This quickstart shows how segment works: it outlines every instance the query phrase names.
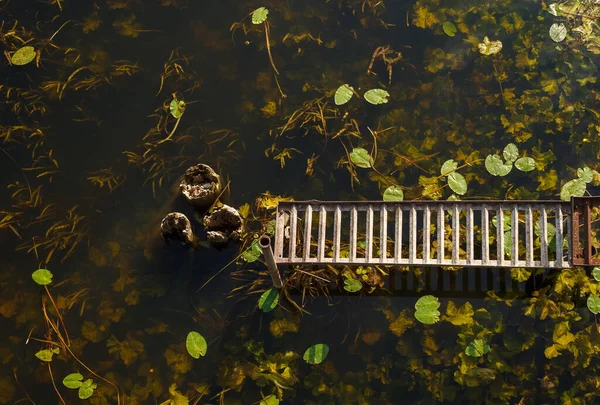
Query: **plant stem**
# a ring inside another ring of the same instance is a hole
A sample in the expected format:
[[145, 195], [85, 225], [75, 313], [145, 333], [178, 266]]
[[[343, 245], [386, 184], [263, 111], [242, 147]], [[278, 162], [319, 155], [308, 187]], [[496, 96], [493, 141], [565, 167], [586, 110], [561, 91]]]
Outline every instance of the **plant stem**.
[[279, 75], [279, 73], [274, 63], [273, 58], [271, 53], [269, 36], [270, 30], [267, 21], [264, 22], [265, 30], [266, 42], [269, 59], [273, 69], [276, 74]]

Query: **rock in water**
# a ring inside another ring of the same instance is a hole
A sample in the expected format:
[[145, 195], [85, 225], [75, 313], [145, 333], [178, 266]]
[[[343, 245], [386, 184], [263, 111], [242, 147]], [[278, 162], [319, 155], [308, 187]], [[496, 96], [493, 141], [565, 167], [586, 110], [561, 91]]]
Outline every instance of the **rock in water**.
[[207, 238], [210, 243], [217, 247], [221, 247], [227, 244], [229, 240], [235, 241], [239, 240], [243, 231], [243, 219], [237, 210], [227, 205], [223, 205], [204, 217], [203, 222], [207, 230]]
[[181, 242], [183, 246], [190, 247], [194, 245], [194, 235], [190, 221], [184, 214], [177, 212], [171, 212], [162, 219], [160, 227], [163, 240], [168, 241], [170, 238]]
[[221, 190], [220, 177], [212, 168], [204, 164], [198, 164], [187, 169], [180, 184], [180, 188], [187, 201], [195, 207], [199, 209], [205, 209], [211, 206], [217, 198]]

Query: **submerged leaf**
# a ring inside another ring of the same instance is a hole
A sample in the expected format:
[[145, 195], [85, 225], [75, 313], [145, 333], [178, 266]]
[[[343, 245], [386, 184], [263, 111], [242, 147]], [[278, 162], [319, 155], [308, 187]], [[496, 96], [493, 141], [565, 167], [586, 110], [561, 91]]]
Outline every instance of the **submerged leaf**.
[[483, 42], [478, 45], [479, 51], [482, 54], [487, 56], [496, 54], [500, 52], [502, 48], [502, 42], [498, 40], [494, 41], [490, 41], [488, 37], [486, 37], [488, 36], [484, 37]]
[[207, 343], [204, 337], [197, 332], [192, 331], [188, 333], [186, 340], [186, 349], [193, 358], [197, 359], [201, 356], [205, 355], [207, 351]]
[[37, 284], [42, 285], [47, 285], [51, 283], [53, 275], [49, 270], [45, 269], [38, 269], [32, 273], [32, 278]]
[[363, 287], [363, 286], [362, 282], [356, 279], [350, 278], [348, 278], [348, 277], [344, 279], [344, 290], [348, 291], [349, 292], [356, 292], [360, 291]]
[[264, 312], [269, 312], [273, 310], [277, 305], [279, 298], [279, 293], [277, 289], [271, 288], [263, 293], [259, 299], [258, 303], [258, 307]]
[[466, 347], [465, 352], [466, 354], [472, 357], [480, 357], [489, 352], [490, 348], [486, 340], [484, 339], [475, 339]]
[[530, 157], [521, 157], [514, 163], [515, 167], [519, 170], [525, 172], [533, 171], [536, 168], [534, 159]]
[[595, 294], [590, 294], [587, 300], [587, 306], [590, 311], [594, 314], [596, 314], [600, 313], [600, 297], [599, 297]]
[[444, 32], [447, 35], [451, 37], [453, 37], [456, 35], [457, 29], [456, 25], [453, 23], [449, 21], [447, 21], [443, 23], [442, 27]]
[[474, 313], [471, 303], [467, 302], [462, 306], [458, 308], [456, 306], [452, 301], [449, 301], [446, 311], [446, 314], [443, 319], [448, 321], [454, 325], [458, 326], [465, 325], [473, 323], [473, 317]]
[[560, 196], [561, 200], [566, 201], [570, 200], [572, 196], [573, 197], [580, 197], [584, 195], [586, 190], [586, 184], [583, 180], [578, 178], [579, 179], [574, 179], [569, 181], [563, 185], [560, 192]]
[[552, 40], [556, 42], [561, 42], [565, 39], [567, 34], [567, 30], [566, 26], [562, 23], [553, 23], [549, 30], [549, 34]]
[[359, 167], [364, 168], [371, 168], [373, 165], [373, 159], [367, 150], [363, 148], [354, 148], [350, 154], [350, 159], [352, 163]]
[[381, 89], [372, 89], [365, 92], [364, 96], [365, 100], [374, 105], [384, 104], [388, 102], [389, 93], [385, 90]]
[[383, 196], [383, 201], [402, 201], [404, 196], [403, 191], [399, 186], [390, 186], [384, 191]]
[[336, 91], [334, 97], [334, 101], [336, 105], [342, 105], [348, 102], [353, 97], [354, 91], [353, 93], [353, 88], [347, 84], [342, 84]]
[[485, 166], [487, 171], [494, 176], [506, 176], [512, 169], [512, 164], [505, 164], [502, 160], [499, 155], [496, 154], [492, 155], [488, 155], [485, 160]]
[[461, 174], [456, 172], [453, 172], [448, 175], [448, 184], [451, 189], [455, 193], [459, 195], [464, 195], [467, 190], [467, 183], [465, 179]]
[[266, 21], [268, 16], [269, 10], [264, 7], [259, 7], [259, 8], [255, 10], [252, 14], [252, 23], [255, 24], [260, 24]]
[[34, 47], [30, 46], [24, 46], [16, 51], [10, 58], [12, 64], [18, 66], [22, 66], [27, 64], [33, 61], [36, 57], [36, 52]]
[[317, 344], [308, 348], [304, 353], [303, 358], [307, 363], [312, 364], [319, 364], [324, 361], [328, 354], [329, 348], [327, 344]]

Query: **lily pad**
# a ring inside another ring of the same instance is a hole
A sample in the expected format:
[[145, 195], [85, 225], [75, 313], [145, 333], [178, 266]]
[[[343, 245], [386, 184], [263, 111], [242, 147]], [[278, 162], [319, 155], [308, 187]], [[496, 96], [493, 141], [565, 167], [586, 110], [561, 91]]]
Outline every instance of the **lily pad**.
[[535, 168], [535, 161], [533, 158], [529, 157], [522, 157], [517, 160], [516, 160], [514, 164], [517, 169], [521, 171], [526, 172], [533, 171]]
[[241, 256], [242, 259], [248, 263], [251, 263], [255, 261], [259, 258], [262, 253], [262, 251], [259, 245], [257, 240], [254, 240], [249, 248], [244, 251]]
[[197, 332], [192, 331], [188, 333], [186, 340], [186, 349], [189, 355], [196, 359], [200, 357], [205, 355], [207, 351], [207, 343], [204, 337]]
[[63, 379], [63, 385], [68, 388], [73, 389], [77, 389], [82, 386], [83, 382], [82, 384], [83, 376], [79, 373], [72, 373], [68, 375]]
[[600, 267], [594, 267], [592, 271], [592, 275], [596, 281], [600, 281]]
[[261, 24], [267, 20], [268, 15], [269, 11], [264, 7], [258, 7], [252, 14], [252, 23], [255, 24]]
[[93, 394], [94, 390], [97, 388], [97, 384], [94, 383], [92, 379], [87, 379], [87, 380], [83, 382], [80, 388], [79, 387], [78, 395], [80, 399], [86, 399], [90, 398]]
[[505, 147], [503, 151], [503, 155], [507, 163], [512, 163], [516, 161], [518, 157], [518, 149], [516, 145], [512, 143], [510, 143]]
[[442, 27], [444, 32], [447, 35], [451, 37], [453, 37], [456, 35], [457, 29], [456, 25], [453, 23], [449, 21], [447, 21], [443, 23]]
[[348, 291], [349, 292], [356, 292], [360, 291], [363, 287], [363, 286], [362, 282], [356, 279], [350, 278], [349, 277], [344, 279], [344, 290]]
[[594, 174], [593, 170], [586, 166], [587, 167], [579, 168], [577, 170], [577, 176], [586, 183], [588, 183], [592, 182]]
[[464, 195], [467, 190], [467, 183], [465, 179], [461, 174], [456, 172], [453, 172], [448, 175], [448, 184], [451, 189], [455, 193], [459, 195]]
[[415, 318], [419, 321], [424, 324], [433, 324], [439, 321], [440, 313], [438, 309], [440, 305], [438, 298], [430, 295], [427, 295], [420, 298], [415, 305], [416, 312], [415, 313]]
[[36, 52], [34, 47], [30, 46], [24, 46], [16, 51], [11, 57], [11, 64], [18, 66], [22, 66], [27, 64], [33, 61], [36, 57]]
[[567, 30], [566, 26], [562, 23], [555, 23], [550, 27], [549, 32], [550, 38], [555, 42], [561, 42], [566, 38], [567, 34]]
[[487, 56], [496, 54], [500, 52], [502, 48], [502, 42], [498, 40], [494, 41], [490, 41], [488, 37], [486, 37], [488, 36], [484, 37], [483, 42], [478, 45], [479, 51], [482, 54]]
[[347, 84], [342, 84], [336, 91], [334, 97], [334, 101], [336, 105], [342, 105], [348, 102], [353, 96], [354, 95], [353, 88]]
[[590, 311], [594, 314], [596, 314], [600, 313], [600, 297], [599, 297], [595, 294], [590, 294], [588, 297], [587, 302], [587, 306]]
[[303, 358], [307, 363], [312, 364], [319, 364], [324, 361], [328, 354], [329, 348], [327, 344], [317, 344], [308, 348], [304, 353]]
[[363, 148], [354, 148], [350, 154], [350, 159], [352, 163], [361, 168], [371, 168], [373, 165], [373, 160], [371, 156], [368, 151]]
[[276, 396], [277, 395], [269, 395], [269, 396], [264, 398], [260, 401], [259, 405], [279, 405], [280, 401]]
[[404, 193], [403, 195], [403, 190], [398, 186], [389, 186], [384, 192], [383, 195], [383, 200], [386, 201], [403, 201]]
[[46, 349], [38, 351], [35, 355], [40, 360], [48, 362], [52, 361], [54, 353], [55, 354], [59, 354], [61, 349], [57, 348], [52, 348], [54, 349]]
[[490, 348], [486, 340], [484, 339], [475, 339], [466, 347], [465, 352], [466, 354], [472, 357], [480, 357], [489, 352]]
[[579, 179], [574, 179], [569, 181], [563, 185], [560, 192], [560, 196], [561, 200], [565, 201], [569, 201], [573, 195], [575, 197], [580, 197], [584, 195], [586, 190], [586, 184], [584, 180], [577, 178]]
[[365, 92], [364, 96], [365, 100], [374, 105], [384, 104], [388, 102], [389, 93], [385, 90], [381, 89], [372, 89]]
[[266, 313], [271, 311], [277, 306], [279, 297], [279, 293], [277, 289], [271, 288], [263, 293], [259, 299], [258, 304], [259, 309]]
[[186, 107], [186, 103], [185, 101], [174, 98], [171, 102], [169, 108], [170, 108], [170, 112], [173, 117], [178, 119], [182, 116], [185, 111]]
[[512, 169], [512, 165], [504, 163], [499, 155], [495, 154], [493, 155], [488, 155], [485, 160], [485, 166], [487, 171], [494, 176], [506, 176]]
[[47, 285], [51, 283], [53, 275], [49, 270], [45, 269], [38, 269], [32, 273], [32, 278], [37, 284], [42, 285]]
[[445, 176], [454, 171], [458, 168], [458, 163], [456, 162], [452, 159], [451, 159], [444, 162], [440, 170], [441, 176]]

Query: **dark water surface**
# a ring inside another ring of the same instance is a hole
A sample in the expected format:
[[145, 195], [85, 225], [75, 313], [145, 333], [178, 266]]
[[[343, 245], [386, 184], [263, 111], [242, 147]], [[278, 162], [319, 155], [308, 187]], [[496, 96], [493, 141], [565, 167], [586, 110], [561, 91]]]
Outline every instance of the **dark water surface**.
[[[557, 199], [564, 183], [577, 177], [576, 169], [586, 166], [595, 173], [587, 191], [598, 185], [599, 117], [595, 34], [584, 40], [572, 30], [582, 19], [554, 17], [537, 1], [385, 1], [324, 0], [255, 2], [178, 0], [36, 1], [4, 0], [0, 2], [0, 43], [7, 56], [0, 65], [1, 190], [0, 250], [3, 258], [0, 282], [0, 403], [189, 404], [256, 404], [273, 394], [284, 404], [597, 404], [600, 341], [595, 317], [586, 307], [587, 297], [598, 293], [598, 283], [581, 268], [555, 273], [512, 271], [514, 282], [524, 289], [506, 292], [504, 274], [485, 269], [491, 291], [432, 291], [416, 281], [411, 289], [392, 292], [385, 286], [349, 295], [340, 288], [326, 298], [289, 289], [290, 298], [305, 309], [302, 313], [282, 295], [277, 309], [265, 314], [256, 307], [259, 296], [270, 286], [262, 263], [239, 260], [239, 244], [220, 250], [201, 245], [194, 250], [161, 243], [158, 223], [170, 210], [196, 216], [178, 194], [179, 179], [187, 167], [202, 162], [214, 167], [229, 186], [220, 200], [234, 207], [251, 204], [245, 247], [273, 212], [254, 203], [264, 192], [301, 199], [343, 200], [380, 199], [387, 186], [401, 185], [406, 199], [457, 197], [439, 175], [443, 162], [454, 158], [469, 187], [461, 199]], [[487, 154], [500, 154], [508, 143], [516, 143], [520, 155], [535, 158], [535, 171], [523, 172], [515, 168], [505, 177], [492, 176], [483, 165]], [[62, 315], [70, 343], [68, 352], [47, 320], [59, 321], [46, 291], [31, 280], [31, 273], [39, 268], [49, 268], [55, 277], [48, 289]], [[414, 319], [414, 303], [425, 293], [440, 296], [441, 321], [426, 326]], [[377, 133], [375, 170], [350, 167], [346, 153], [357, 147], [375, 150], [370, 128]], [[266, 47], [264, 25], [251, 25], [249, 12], [267, 6], [271, 49], [284, 99], [279, 92]], [[89, 400], [62, 385], [64, 376], [77, 372], [98, 385]], [[40, 65], [11, 66], [7, 58], [26, 44], [41, 52]], [[186, 352], [185, 339], [195, 329], [209, 342], [206, 356], [193, 360]], [[388, 61], [401, 52], [390, 83], [383, 59], [375, 59], [372, 74], [366, 75], [374, 50], [389, 45]], [[326, 361], [309, 366], [301, 357], [307, 348], [320, 342], [330, 346]], [[162, 142], [176, 124], [167, 107], [175, 95], [188, 104], [171, 142]], [[335, 90], [346, 82], [361, 94], [342, 107], [332, 103]], [[384, 88], [391, 94], [388, 104], [370, 105], [361, 96], [371, 88]], [[90, 181], [102, 169], [111, 169], [117, 180], [113, 191]], [[504, 44], [499, 54], [482, 55], [476, 46], [487, 36]], [[315, 113], [303, 125], [280, 129], [297, 109]], [[570, 37], [558, 44], [547, 33], [552, 23], [566, 23]], [[490, 350], [480, 357], [467, 356], [465, 349], [476, 339], [486, 340]], [[61, 346], [51, 363], [38, 360], [36, 352]], [[448, 20], [459, 29], [454, 38], [445, 34], [441, 25]], [[282, 161], [274, 157], [287, 148], [291, 156]], [[243, 19], [244, 25], [231, 32], [230, 25]], [[201, 239], [206, 238], [196, 218], [194, 222]], [[231, 264], [204, 287], [211, 276]], [[306, 161], [317, 157], [309, 171]]]

